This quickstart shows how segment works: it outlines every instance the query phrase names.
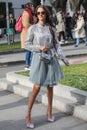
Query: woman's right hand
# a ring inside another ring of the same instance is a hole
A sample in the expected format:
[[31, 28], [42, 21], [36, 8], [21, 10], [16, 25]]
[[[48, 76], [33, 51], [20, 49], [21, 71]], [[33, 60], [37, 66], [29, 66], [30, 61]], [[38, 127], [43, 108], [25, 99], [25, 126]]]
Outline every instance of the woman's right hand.
[[45, 52], [49, 49], [45, 46], [40, 46], [40, 50], [43, 52]]

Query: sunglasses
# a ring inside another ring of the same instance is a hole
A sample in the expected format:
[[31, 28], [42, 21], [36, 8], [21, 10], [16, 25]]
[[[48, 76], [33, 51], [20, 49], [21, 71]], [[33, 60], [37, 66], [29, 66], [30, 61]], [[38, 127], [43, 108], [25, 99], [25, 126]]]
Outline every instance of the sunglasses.
[[39, 14], [44, 15], [46, 14], [45, 11], [41, 11], [43, 12], [37, 12], [37, 15], [41, 15]]

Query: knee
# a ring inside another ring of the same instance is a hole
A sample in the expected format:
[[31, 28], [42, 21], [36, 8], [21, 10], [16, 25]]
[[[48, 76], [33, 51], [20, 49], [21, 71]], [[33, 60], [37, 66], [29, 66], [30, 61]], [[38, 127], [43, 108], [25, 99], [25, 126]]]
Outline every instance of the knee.
[[40, 86], [36, 84], [35, 84], [33, 88], [34, 91], [38, 92], [40, 90]]
[[48, 85], [47, 90], [51, 92], [52, 90], [53, 92], [53, 87], [49, 87]]

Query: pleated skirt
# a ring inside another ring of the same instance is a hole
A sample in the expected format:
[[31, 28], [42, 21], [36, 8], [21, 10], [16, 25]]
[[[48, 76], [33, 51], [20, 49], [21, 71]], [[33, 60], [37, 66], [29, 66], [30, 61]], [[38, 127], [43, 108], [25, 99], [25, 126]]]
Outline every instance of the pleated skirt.
[[40, 53], [34, 53], [32, 59], [30, 72], [30, 76], [29, 80], [30, 79], [32, 83], [37, 84], [41, 87], [42, 86], [48, 86], [52, 87], [57, 84], [58, 84], [58, 83], [63, 77], [63, 73], [61, 69], [60, 65], [56, 56], [53, 57], [51, 61], [51, 63], [47, 64], [49, 63], [46, 63], [40, 59]]

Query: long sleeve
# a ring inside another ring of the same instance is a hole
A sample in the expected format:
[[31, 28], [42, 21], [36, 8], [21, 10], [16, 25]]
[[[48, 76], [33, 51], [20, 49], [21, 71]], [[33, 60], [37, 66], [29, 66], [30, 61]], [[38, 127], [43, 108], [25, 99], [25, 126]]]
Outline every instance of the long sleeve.
[[76, 26], [75, 31], [77, 31], [81, 29], [84, 25], [84, 20], [82, 19], [78, 21], [77, 24], [77, 28]]
[[60, 45], [61, 44], [56, 44], [56, 48], [58, 55], [60, 59], [66, 61], [64, 60], [68, 60], [67, 59]]
[[24, 28], [27, 29], [29, 29], [27, 28], [31, 26], [30, 21], [29, 15], [25, 10], [22, 15], [22, 23]]
[[80, 22], [79, 26], [78, 26], [73, 30], [76, 31], [77, 31], [81, 29], [82, 25]]
[[39, 52], [40, 51], [39, 47], [40, 49], [40, 44], [39, 46], [36, 41], [36, 44], [33, 44], [35, 40], [34, 35], [34, 31], [35, 29], [33, 25], [28, 29], [28, 30], [25, 42], [25, 48], [26, 50]]

